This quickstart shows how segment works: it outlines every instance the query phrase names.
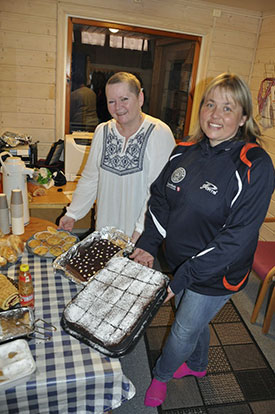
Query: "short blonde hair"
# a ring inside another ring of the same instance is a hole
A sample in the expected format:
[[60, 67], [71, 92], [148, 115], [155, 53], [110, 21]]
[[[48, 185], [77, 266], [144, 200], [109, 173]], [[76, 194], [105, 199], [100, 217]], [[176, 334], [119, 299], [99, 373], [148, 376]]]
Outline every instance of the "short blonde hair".
[[[240, 126], [237, 134], [234, 139], [237, 140], [242, 140], [246, 142], [254, 142], [260, 139], [261, 133], [260, 129], [253, 116], [253, 108], [251, 94], [249, 87], [238, 75], [231, 73], [222, 73], [211, 81], [205, 90], [200, 103], [199, 112], [200, 112], [205, 100], [211, 91], [216, 88], [220, 88], [230, 93], [233, 99], [242, 107], [243, 115], [246, 116], [246, 120], [243, 126]], [[189, 139], [197, 142], [203, 139], [204, 134], [200, 126], [199, 119], [198, 120], [194, 132]]]
[[142, 90], [140, 81], [138, 80], [136, 76], [131, 73], [127, 72], [117, 72], [109, 78], [106, 84], [106, 87], [111, 84], [122, 83], [127, 83], [131, 92], [138, 96], [141, 91]]

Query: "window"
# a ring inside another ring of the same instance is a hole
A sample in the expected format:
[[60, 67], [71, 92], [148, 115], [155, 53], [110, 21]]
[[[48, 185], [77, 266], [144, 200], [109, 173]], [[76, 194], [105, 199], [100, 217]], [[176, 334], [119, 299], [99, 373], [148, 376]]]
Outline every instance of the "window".
[[104, 46], [105, 42], [106, 35], [103, 33], [94, 33], [86, 31], [82, 31], [81, 34], [81, 42], [84, 44], [96, 45], [100, 46]]

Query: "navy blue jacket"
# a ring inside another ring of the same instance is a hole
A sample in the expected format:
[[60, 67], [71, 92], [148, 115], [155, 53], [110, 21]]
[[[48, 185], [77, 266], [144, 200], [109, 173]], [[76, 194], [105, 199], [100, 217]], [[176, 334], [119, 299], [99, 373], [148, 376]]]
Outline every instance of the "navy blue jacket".
[[224, 295], [238, 291], [246, 285], [251, 268], [258, 238], [259, 229], [266, 215], [274, 187], [274, 167], [268, 154], [255, 143], [246, 144], [242, 141], [226, 141], [214, 147], [209, 146], [209, 142], [207, 138], [196, 144], [188, 142], [179, 144], [174, 150], [168, 162], [157, 179], [151, 186], [151, 192], [145, 222], [145, 230], [136, 245], [150, 253], [155, 257], [159, 246], [165, 238], [166, 259], [174, 275], [170, 287], [175, 294], [186, 288], [199, 293], [209, 295]]

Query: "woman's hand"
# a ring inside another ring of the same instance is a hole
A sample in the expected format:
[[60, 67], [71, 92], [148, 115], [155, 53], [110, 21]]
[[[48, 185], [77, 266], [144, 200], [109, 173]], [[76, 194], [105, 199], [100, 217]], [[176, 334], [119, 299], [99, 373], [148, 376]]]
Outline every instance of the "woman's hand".
[[136, 262], [148, 267], [152, 268], [153, 266], [154, 261], [154, 257], [149, 253], [139, 248], [136, 248], [132, 254], [129, 257], [135, 261]]
[[175, 295], [169, 286], [167, 288], [167, 296], [164, 301], [163, 303], [166, 303], [167, 302], [175, 296]]
[[131, 241], [134, 245], [139, 238], [140, 236], [140, 233], [136, 231], [134, 231], [131, 238]]
[[60, 219], [59, 223], [59, 227], [57, 228], [61, 229], [66, 230], [71, 232], [74, 226], [75, 220], [72, 218], [65, 215]]

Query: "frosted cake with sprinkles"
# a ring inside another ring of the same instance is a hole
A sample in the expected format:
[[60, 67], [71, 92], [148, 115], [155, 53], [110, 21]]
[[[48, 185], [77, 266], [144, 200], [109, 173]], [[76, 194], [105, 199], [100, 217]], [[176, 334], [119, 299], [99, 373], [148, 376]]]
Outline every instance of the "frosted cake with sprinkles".
[[168, 282], [168, 277], [155, 270], [143, 266], [132, 261], [125, 257], [113, 257], [108, 263], [105, 268], [98, 272], [93, 279], [90, 280], [85, 287], [66, 307], [64, 311], [64, 317], [69, 328], [105, 347], [111, 347], [119, 345], [125, 338], [129, 337], [139, 322], [139, 320], [154, 300], [159, 292], [165, 288]]
[[121, 247], [106, 239], [100, 239], [102, 240], [94, 241], [90, 246], [82, 246], [70, 257], [68, 261], [65, 265], [66, 270], [70, 272], [76, 279], [83, 282], [87, 282], [95, 273], [104, 268], [107, 262], [117, 253], [121, 251]]

